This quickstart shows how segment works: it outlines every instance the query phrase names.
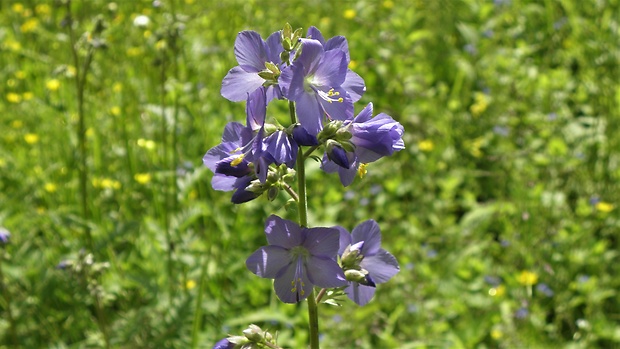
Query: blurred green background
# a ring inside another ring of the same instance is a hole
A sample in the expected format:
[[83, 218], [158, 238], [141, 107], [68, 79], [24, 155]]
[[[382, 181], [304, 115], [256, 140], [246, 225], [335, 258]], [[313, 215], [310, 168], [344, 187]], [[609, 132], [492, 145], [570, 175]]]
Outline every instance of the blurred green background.
[[[272, 203], [263, 197], [241, 207], [230, 204], [230, 194], [210, 189], [211, 173], [202, 166], [203, 153], [219, 142], [225, 123], [245, 120], [244, 103], [231, 103], [219, 95], [221, 80], [236, 63], [232, 49], [237, 32], [250, 28], [265, 37], [290, 22], [294, 28], [317, 26], [327, 38], [340, 34], [348, 37], [353, 69], [364, 78], [368, 89], [355, 111], [373, 101], [375, 113], [386, 112], [405, 126], [405, 150], [368, 166], [368, 175], [344, 190], [335, 175], [328, 175], [309, 162], [310, 225], [319, 226], [339, 224], [349, 229], [370, 217], [380, 222], [384, 247], [398, 258], [402, 271], [387, 284], [380, 285], [374, 300], [363, 308], [346, 301], [343, 307], [320, 306], [321, 343], [323, 348], [611, 348], [620, 346], [619, 210], [620, 200], [620, 0], [575, 1], [461, 0], [257, 1], [247, 0], [73, 1], [69, 9], [64, 1], [3, 0], [0, 5], [0, 224], [11, 233], [10, 243], [0, 245], [0, 348], [209, 348], [228, 333], [238, 334], [251, 322], [278, 333], [281, 347], [304, 348], [307, 342], [306, 305], [284, 305], [275, 298], [271, 282], [248, 273], [243, 261], [265, 242], [263, 222], [271, 212], [295, 220], [283, 194]], [[269, 113], [286, 115], [286, 104], [273, 102]]]

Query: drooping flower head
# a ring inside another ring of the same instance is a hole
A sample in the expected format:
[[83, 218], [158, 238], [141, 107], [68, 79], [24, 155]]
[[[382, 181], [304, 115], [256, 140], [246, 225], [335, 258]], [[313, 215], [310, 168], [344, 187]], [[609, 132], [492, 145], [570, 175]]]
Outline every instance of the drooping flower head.
[[239, 65], [231, 69], [223, 79], [221, 91], [222, 96], [234, 102], [244, 101], [254, 92], [260, 88], [264, 88], [269, 101], [273, 98], [281, 98], [281, 93], [279, 87], [272, 83], [266, 84], [269, 86], [264, 86], [268, 81], [261, 72], [269, 72], [268, 65], [272, 64], [271, 68], [277, 71], [281, 67], [281, 61], [279, 56], [283, 49], [281, 43], [281, 36], [279, 31], [271, 34], [266, 41], [261, 38], [260, 34], [254, 31], [242, 31], [238, 35], [235, 41], [234, 50], [237, 61]]
[[326, 51], [320, 41], [311, 39], [301, 39], [302, 44], [301, 53], [295, 62], [287, 70], [283, 71], [279, 78], [279, 83], [284, 96], [288, 99], [296, 102], [296, 111], [300, 123], [310, 134], [317, 135], [322, 128], [325, 119], [334, 119], [345, 120], [353, 116], [353, 102], [351, 97], [342, 86], [347, 76], [347, 61], [345, 52], [341, 50], [332, 50]]
[[[365, 164], [373, 162], [385, 156], [390, 156], [395, 152], [404, 149], [404, 144], [402, 137], [404, 130], [403, 126], [388, 115], [381, 113], [372, 118], [373, 108], [372, 103], [369, 103], [356, 117], [343, 123], [341, 132], [345, 131], [350, 133], [350, 138], [346, 141], [354, 146], [354, 151], [343, 154], [326, 153], [323, 159], [322, 167], [327, 173], [338, 172], [341, 181], [344, 186], [350, 185], [358, 172], [365, 170]], [[338, 158], [342, 159], [346, 158], [347, 161], [337, 161]], [[328, 147], [327, 151], [333, 150]]]
[[385, 283], [397, 273], [400, 269], [398, 263], [393, 255], [381, 248], [381, 234], [378, 224], [373, 220], [368, 220], [361, 223], [353, 229], [351, 234], [345, 229], [341, 227], [337, 227], [340, 231], [340, 245], [339, 254], [341, 257], [342, 266], [349, 284], [345, 291], [348, 297], [359, 305], [364, 305], [369, 302], [375, 292], [376, 284]]
[[304, 228], [291, 221], [272, 215], [266, 221], [265, 231], [269, 245], [259, 248], [246, 260], [246, 265], [249, 270], [260, 277], [275, 279], [274, 286], [276, 294], [280, 300], [286, 303], [295, 303], [305, 299], [311, 294], [314, 286], [326, 288], [339, 287], [347, 284], [342, 270], [336, 261], [336, 256], [339, 246], [339, 230], [332, 228]]

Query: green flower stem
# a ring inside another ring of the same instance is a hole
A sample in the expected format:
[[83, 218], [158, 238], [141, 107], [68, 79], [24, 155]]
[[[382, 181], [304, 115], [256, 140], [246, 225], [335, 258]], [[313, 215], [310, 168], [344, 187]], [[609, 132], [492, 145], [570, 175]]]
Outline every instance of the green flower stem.
[[88, 205], [88, 194], [87, 189], [88, 177], [87, 156], [85, 115], [84, 110], [84, 96], [87, 74], [91, 64], [94, 51], [93, 46], [89, 47], [82, 67], [80, 64], [77, 39], [74, 31], [71, 7], [71, 1], [67, 1], [66, 3], [70, 43], [74, 66], [76, 70], [74, 78], [77, 96], [78, 113], [78, 123], [77, 134], [79, 149], [80, 162], [78, 167], [80, 183], [80, 195], [82, 210], [82, 216], [84, 227], [84, 232], [88, 248], [94, 252], [94, 244], [92, 234], [90, 228], [90, 213]]
[[[306, 190], [305, 167], [305, 162], [304, 153], [301, 145], [298, 150], [297, 167], [298, 197], [297, 204], [298, 202], [299, 222], [300, 226], [304, 227], [308, 227], [307, 216], [307, 197]], [[313, 349], [319, 349], [319, 337], [318, 314], [317, 304], [315, 300], [315, 292], [313, 290], [307, 299], [308, 306], [309, 322], [310, 348]], [[295, 103], [289, 100], [289, 109], [292, 123], [296, 123]]]

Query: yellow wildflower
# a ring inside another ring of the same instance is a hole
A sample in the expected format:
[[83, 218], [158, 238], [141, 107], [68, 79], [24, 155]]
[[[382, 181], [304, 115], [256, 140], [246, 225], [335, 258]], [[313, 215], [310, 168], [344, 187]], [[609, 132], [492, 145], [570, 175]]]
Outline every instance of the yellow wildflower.
[[193, 4], [195, 0], [185, 0], [185, 3], [189, 5]]
[[120, 189], [121, 185], [121, 184], [119, 181], [110, 179], [111, 178], [104, 178], [100, 180], [99, 185], [101, 187], [107, 189]]
[[123, 87], [122, 83], [118, 82], [117, 82], [115, 83], [114, 83], [112, 88], [113, 92], [118, 93], [122, 92]]
[[500, 297], [504, 295], [506, 290], [504, 285], [499, 285], [499, 286], [489, 289], [488, 294], [493, 297], [496, 296]]
[[429, 152], [433, 150], [434, 148], [434, 144], [432, 140], [423, 140], [418, 143], [418, 147], [421, 151], [425, 152]]
[[126, 52], [129, 57], [133, 57], [140, 56], [143, 52], [142, 48], [138, 47], [129, 47]]
[[121, 110], [120, 107], [116, 106], [114, 106], [110, 109], [110, 113], [115, 116], [117, 116], [121, 114]]
[[394, 4], [393, 1], [387, 0], [383, 2], [383, 7], [384, 7], [388, 9], [389, 9], [393, 8]]
[[32, 99], [34, 96], [35, 95], [31, 92], [24, 92], [22, 95], [22, 99], [25, 101]]
[[351, 19], [355, 18], [356, 14], [356, 11], [352, 9], [348, 9], [344, 11], [343, 16], [346, 19]]
[[23, 122], [20, 120], [13, 120], [11, 123], [11, 127], [16, 128], [14, 129], [18, 129], [22, 127], [23, 127]]
[[185, 286], [187, 290], [192, 289], [197, 286], [195, 281], [190, 279], [189, 281], [188, 279]]
[[502, 338], [503, 337], [503, 333], [500, 329], [494, 328], [496, 329], [492, 329], [490, 335], [494, 340], [498, 340]]
[[15, 77], [21, 80], [25, 79], [26, 75], [25, 74], [22, 70], [18, 70], [20, 71], [15, 72]]
[[60, 81], [57, 79], [51, 79], [46, 82], [46, 87], [48, 90], [53, 92], [58, 90], [60, 86]]
[[614, 209], [614, 205], [610, 203], [602, 201], [601, 201], [597, 203], [596, 202], [595, 208], [599, 211], [604, 213], [608, 213], [612, 211]]
[[75, 77], [76, 73], [76, 69], [75, 66], [71, 65], [68, 65], [66, 68], [66, 74], [65, 72], [66, 77], [71, 78]]
[[44, 185], [45, 192], [46, 191], [50, 193], [54, 193], [57, 189], [57, 186], [53, 183], [52, 183], [49, 182]]
[[525, 286], [531, 286], [537, 283], [538, 279], [538, 275], [536, 273], [525, 270], [521, 272], [517, 278], [517, 281], [521, 284]]
[[19, 3], [16, 3], [12, 5], [12, 11], [16, 13], [22, 13], [24, 11], [24, 7], [23, 4]]
[[150, 182], [151, 180], [151, 174], [147, 173], [139, 173], [134, 175], [134, 178], [138, 183], [142, 184], [146, 184]]
[[15, 52], [19, 52], [21, 49], [21, 44], [15, 40], [9, 39], [3, 43], [3, 46], [7, 48], [11, 51]]
[[481, 150], [484, 140], [482, 137], [480, 137], [473, 140], [469, 141], [465, 143], [465, 147], [469, 150], [470, 154], [475, 157], [478, 158], [482, 157], [483, 154]]
[[35, 6], [35, 13], [40, 14], [38, 15], [46, 16], [50, 14], [51, 12], [51, 7], [47, 4], [40, 4]]
[[358, 64], [357, 63], [355, 60], [351, 60], [349, 63], [348, 67], [350, 68], [348, 69], [352, 69], [352, 70], [356, 68]]
[[39, 22], [38, 19], [34, 18], [30, 18], [20, 26], [20, 31], [23, 33], [27, 33], [35, 31], [38, 26]]
[[490, 102], [488, 96], [483, 93], [477, 92], [474, 96], [475, 101], [474, 102], [470, 108], [470, 110], [473, 116], [476, 117], [483, 113], [487, 108]]
[[27, 133], [29, 134], [24, 135], [24, 140], [29, 144], [35, 144], [39, 141], [39, 137], [37, 134], [31, 133]]
[[140, 147], [145, 148], [149, 150], [153, 150], [154, 149], [156, 144], [155, 143], [153, 140], [148, 140], [140, 138], [140, 139], [137, 140], [137, 145]]
[[22, 99], [21, 95], [20, 95], [16, 93], [10, 92], [11, 93], [7, 93], [6, 98], [8, 102], [13, 103], [20, 103]]

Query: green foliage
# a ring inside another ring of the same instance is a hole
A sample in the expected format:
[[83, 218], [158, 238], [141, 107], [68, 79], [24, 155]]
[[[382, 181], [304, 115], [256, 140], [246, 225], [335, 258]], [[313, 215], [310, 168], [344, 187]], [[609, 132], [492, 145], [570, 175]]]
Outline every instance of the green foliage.
[[[619, 317], [620, 137], [619, 1], [532, 1], [498, 0], [307, 2], [215, 1], [73, 1], [71, 27], [63, 1], [8, 1], [0, 3], [0, 174], [0, 225], [12, 232], [11, 243], [0, 247], [0, 347], [51, 348], [149, 348], [210, 347], [228, 333], [238, 334], [252, 322], [277, 335], [279, 346], [300, 348], [308, 341], [304, 306], [279, 304], [268, 281], [252, 276], [243, 265], [247, 256], [264, 243], [263, 220], [272, 212], [289, 219], [296, 214], [283, 193], [272, 203], [263, 198], [240, 207], [230, 204], [230, 194], [211, 190], [209, 172], [202, 167], [201, 156], [219, 141], [225, 123], [244, 118], [244, 104], [228, 102], [218, 94], [222, 78], [234, 64], [233, 45], [237, 32], [250, 28], [266, 36], [290, 21], [292, 28], [316, 26], [327, 36], [347, 36], [354, 70], [365, 79], [368, 90], [356, 108], [373, 101], [376, 112], [386, 112], [404, 125], [407, 149], [368, 167], [368, 175], [343, 191], [337, 177], [324, 174], [313, 161], [308, 161], [309, 219], [312, 226], [340, 224], [349, 229], [371, 217], [381, 224], [384, 245], [401, 263], [401, 272], [387, 284], [380, 285], [374, 300], [363, 308], [346, 301], [343, 307], [320, 306], [322, 346], [343, 348], [494, 347], [614, 347], [620, 345]], [[69, 29], [77, 35], [76, 52], [83, 62], [89, 47], [95, 47], [84, 87], [89, 218], [85, 220], [80, 200], [80, 164], [76, 76], [85, 67], [75, 64]], [[55, 268], [62, 261], [107, 267], [102, 270], [81, 272]], [[276, 117], [286, 117], [287, 108], [269, 107]], [[135, 20], [140, 15], [148, 16], [148, 24]], [[93, 247], [89, 247], [86, 231], [92, 235]], [[84, 261], [92, 253], [93, 265]]]

